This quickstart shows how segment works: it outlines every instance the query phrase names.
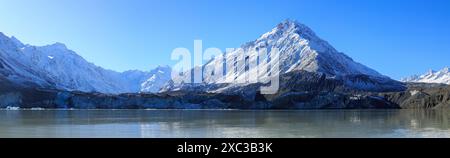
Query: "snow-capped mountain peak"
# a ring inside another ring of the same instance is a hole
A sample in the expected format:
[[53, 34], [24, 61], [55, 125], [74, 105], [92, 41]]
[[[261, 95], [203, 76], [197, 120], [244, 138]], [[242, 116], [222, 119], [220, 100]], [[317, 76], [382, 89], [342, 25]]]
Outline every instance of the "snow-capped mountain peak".
[[446, 67], [441, 70], [438, 71], [430, 70], [426, 73], [423, 75], [414, 75], [410, 77], [404, 78], [401, 80], [404, 82], [411, 82], [430, 83], [435, 83], [450, 84], [450, 74], [449, 67]]
[[24, 44], [15, 37], [13, 35], [11, 38], [12, 43], [13, 41], [14, 43], [14, 44], [20, 48], [25, 47], [25, 44]]
[[444, 73], [449, 73], [450, 72], [449, 67], [446, 67], [442, 70], [440, 70]]
[[167, 66], [158, 66], [158, 67], [151, 71], [151, 77], [149, 78], [141, 84], [141, 88], [140, 92], [147, 93], [145, 92], [150, 92], [154, 93], [159, 92], [163, 85], [164, 85], [169, 81], [171, 80], [171, 71], [172, 73], [171, 67]]
[[280, 58], [280, 68], [282, 73], [297, 70], [304, 70], [312, 72], [318, 72], [323, 73], [329, 76], [336, 76], [350, 74], [365, 74], [373, 76], [382, 76], [380, 73], [354, 61], [349, 57], [338, 51], [326, 41], [317, 36], [313, 30], [307, 26], [296, 21], [290, 20], [285, 20], [269, 32], [263, 35], [255, 41], [250, 43], [245, 46], [246, 50], [257, 49], [261, 47], [270, 48], [277, 48], [281, 51]]
[[300, 38], [306, 43], [310, 44], [310, 47], [312, 47], [316, 50], [323, 51], [327, 48], [331, 48], [331, 46], [325, 41], [324, 41], [318, 37], [312, 29], [305, 25], [294, 20], [285, 20], [279, 24], [269, 32], [264, 34], [258, 39], [255, 42], [257, 43], [262, 41], [266, 41], [269, 39], [277, 39], [289, 36], [292, 40]]
[[[293, 20], [285, 20], [277, 25], [270, 31], [264, 34], [255, 40], [242, 45], [241, 48], [231, 52], [227, 52], [225, 56], [216, 58], [206, 64], [202, 67], [222, 67], [224, 61], [232, 61], [235, 63], [262, 63], [254, 56], [259, 56], [258, 51], [264, 49], [268, 51], [276, 49], [279, 51], [279, 62], [266, 65], [278, 64], [279, 68], [278, 72], [262, 72], [265, 73], [280, 74], [280, 75], [295, 71], [305, 71], [323, 74], [330, 78], [335, 77], [351, 75], [365, 75], [378, 78], [389, 79], [376, 71], [357, 62], [343, 53], [339, 52], [327, 42], [318, 37], [314, 31], [305, 25]], [[222, 79], [215, 80], [213, 74], [203, 74], [204, 82], [208, 84], [225, 83], [231, 83], [237, 80], [245, 80], [248, 73], [255, 77], [268, 76], [254, 73], [262, 73], [260, 71], [249, 68], [248, 64], [229, 64], [232, 66], [225, 68], [228, 70]], [[177, 89], [182, 86], [174, 84], [163, 89]], [[178, 81], [185, 81], [190, 79], [185, 77], [181, 79], [175, 78], [173, 83], [178, 83]], [[242, 56], [246, 58], [237, 58]], [[272, 69], [269, 71], [276, 71]]]

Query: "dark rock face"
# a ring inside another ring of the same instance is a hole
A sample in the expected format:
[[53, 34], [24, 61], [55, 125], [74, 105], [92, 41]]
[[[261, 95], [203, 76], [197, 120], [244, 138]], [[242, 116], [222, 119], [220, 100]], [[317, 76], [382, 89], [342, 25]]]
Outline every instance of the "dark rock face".
[[389, 101], [398, 105], [402, 108], [413, 108], [417, 109], [418, 108], [422, 109], [426, 108], [427, 109], [450, 108], [450, 86], [446, 85], [434, 84], [412, 84], [408, 85], [409, 89], [405, 91], [393, 93], [388, 93], [380, 94], [384, 97]]
[[0, 108], [12, 107], [31, 108], [59, 108], [68, 109], [72, 108], [77, 109], [350, 109], [373, 108], [399, 108], [397, 105], [391, 104], [380, 99], [368, 96], [362, 96], [355, 99], [343, 94], [331, 93], [323, 93], [319, 94], [307, 93], [287, 93], [270, 101], [256, 100], [251, 101], [241, 96], [237, 95], [207, 94], [190, 94], [186, 93], [181, 95], [157, 94], [159, 95], [147, 94], [130, 94], [112, 95], [68, 92], [62, 92], [40, 91], [31, 91], [34, 95], [30, 95], [23, 93], [12, 93], [2, 94], [0, 98], [5, 97], [10, 98], [5, 100], [2, 99]]
[[362, 75], [354, 76], [345, 76], [341, 78], [326, 78], [325, 75], [301, 71], [298, 71], [281, 76], [280, 90], [278, 94], [267, 96], [268, 100], [273, 104], [273, 108], [280, 109], [365, 109], [388, 108], [400, 108], [399, 106], [388, 101], [374, 94], [385, 91], [400, 91], [405, 88], [402, 83], [393, 81], [389, 79], [374, 78], [372, 77]]
[[51, 99], [55, 98], [56, 90], [40, 90], [36, 88], [25, 88], [18, 86], [0, 78], [0, 108], [13, 107], [18, 107], [29, 108], [36, 107], [49, 108], [53, 106], [47, 106], [51, 104]]
[[352, 96], [347, 94], [333, 93], [322, 92], [318, 94], [298, 93], [291, 93], [287, 95], [278, 98], [273, 102], [274, 108], [279, 109], [396, 109], [400, 108], [398, 105], [388, 102], [382, 98], [374, 96], [367, 96], [369, 95], [361, 96]]

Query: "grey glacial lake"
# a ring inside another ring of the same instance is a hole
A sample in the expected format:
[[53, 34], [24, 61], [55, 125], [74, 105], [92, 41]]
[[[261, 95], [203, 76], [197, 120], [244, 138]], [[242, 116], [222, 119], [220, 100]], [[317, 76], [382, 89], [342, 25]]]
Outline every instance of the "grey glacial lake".
[[5, 138], [13, 137], [38, 138], [44, 137], [57, 138], [154, 138], [239, 138], [243, 137], [260, 138], [310, 138], [321, 137], [330, 138], [376, 137], [380, 138], [413, 137], [450, 137], [450, 111], [446, 110], [318, 110], [296, 111], [250, 111], [228, 110], [0, 110], [0, 137]]

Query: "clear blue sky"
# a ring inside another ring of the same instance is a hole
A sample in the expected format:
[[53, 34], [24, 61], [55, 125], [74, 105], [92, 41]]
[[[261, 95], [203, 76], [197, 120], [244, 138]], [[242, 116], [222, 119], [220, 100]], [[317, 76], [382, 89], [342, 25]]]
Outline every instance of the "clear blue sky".
[[233, 48], [238, 47], [245, 42], [253, 40], [271, 29], [284, 19], [295, 19], [311, 27], [319, 36], [328, 41], [336, 48], [362, 63], [396, 79], [413, 74], [424, 72], [430, 68], [437, 69], [450, 65], [450, 1], [446, 0], [283, 0], [121, 0], [0, 0], [0, 31], [8, 35], [13, 35], [24, 42], [35, 45], [43, 45], [58, 42], [64, 43], [89, 61], [106, 68], [121, 71], [132, 69], [149, 70], [158, 65], [175, 64], [170, 59], [170, 54], [174, 48], [181, 47], [192, 48], [194, 39], [202, 39], [204, 47]]

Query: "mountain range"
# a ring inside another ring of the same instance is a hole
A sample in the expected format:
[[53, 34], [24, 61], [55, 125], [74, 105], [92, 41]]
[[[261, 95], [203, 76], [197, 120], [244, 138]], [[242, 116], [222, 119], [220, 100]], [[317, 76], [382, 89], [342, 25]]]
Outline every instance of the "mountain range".
[[8, 37], [0, 32], [0, 75], [15, 83], [23, 85], [28, 85], [32, 84], [39, 87], [53, 88], [70, 91], [96, 92], [117, 94], [122, 93], [153, 92], [157, 92], [163, 85], [163, 83], [170, 79], [171, 69], [169, 66], [159, 67], [150, 71], [142, 71], [134, 70], [122, 72], [118, 72], [105, 69], [87, 61], [73, 51], [69, 49], [63, 44], [59, 43], [43, 46], [35, 46], [24, 44], [14, 37]]
[[[44, 46], [35, 46], [24, 44], [15, 38], [6, 36], [0, 32], [0, 108], [10, 107], [35, 108], [33, 107], [52, 108], [121, 109], [306, 109], [403, 108], [437, 108], [450, 106], [450, 87], [438, 84], [416, 83], [430, 80], [447, 81], [443, 78], [448, 78], [448, 68], [440, 71], [407, 79], [402, 82], [394, 80], [354, 60], [343, 53], [338, 51], [327, 42], [314, 33], [310, 28], [296, 21], [286, 20], [275, 26], [272, 30], [253, 41], [243, 44], [240, 49], [215, 57], [205, 64], [180, 73], [187, 74], [213, 67], [224, 67], [217, 71], [202, 73], [202, 83], [177, 82], [182, 81], [193, 80], [192, 76], [187, 75], [171, 79], [172, 70], [169, 66], [159, 67], [150, 71], [134, 71], [118, 72], [102, 68], [87, 61], [60, 43]], [[247, 75], [254, 77], [262, 78], [275, 74], [279, 76], [279, 90], [274, 94], [261, 94], [259, 87], [268, 84], [263, 82], [246, 82]], [[253, 58], [260, 49], [279, 50], [279, 60], [273, 60], [269, 58]], [[260, 73], [259, 69], [250, 67], [248, 63], [266, 64], [268, 69]], [[224, 77], [217, 79], [213, 78], [215, 73], [223, 73]], [[244, 81], [237, 84], [233, 81]], [[279, 65], [277, 70], [273, 65]]]
[[404, 82], [426, 83], [434, 83], [449, 84], [450, 86], [450, 74], [449, 67], [446, 67], [439, 71], [430, 70], [426, 73], [422, 75], [414, 75], [410, 77], [404, 78], [401, 80]]

